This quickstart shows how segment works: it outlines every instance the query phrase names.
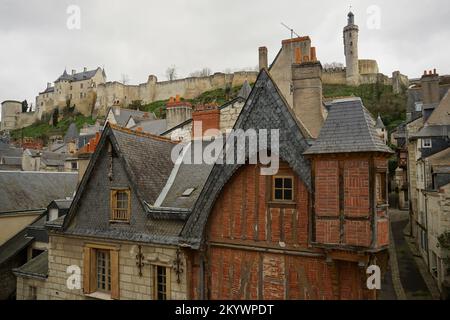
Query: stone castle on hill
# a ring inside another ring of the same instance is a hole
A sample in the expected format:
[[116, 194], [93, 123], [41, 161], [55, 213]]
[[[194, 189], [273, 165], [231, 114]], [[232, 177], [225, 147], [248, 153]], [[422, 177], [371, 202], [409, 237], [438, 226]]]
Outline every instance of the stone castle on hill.
[[[41, 119], [44, 114], [50, 114], [57, 108], [61, 110], [69, 106], [84, 115], [106, 116], [108, 109], [113, 105], [127, 108], [134, 100], [141, 100], [144, 104], [167, 99], [176, 95], [189, 99], [194, 98], [206, 91], [233, 86], [241, 85], [246, 81], [252, 83], [256, 81], [257, 72], [236, 72], [232, 74], [216, 73], [210, 76], [188, 78], [170, 81], [159, 82], [155, 75], [150, 75], [146, 83], [135, 85], [130, 85], [118, 82], [107, 82], [105, 70], [101, 68], [90, 70], [84, 69], [81, 73], [74, 70], [69, 74], [66, 70], [54, 81], [54, 85], [48, 83], [46, 89], [39, 93], [36, 99], [34, 112], [22, 113], [21, 102], [8, 100], [2, 103], [0, 131], [17, 129], [28, 126]], [[409, 82], [408, 78], [397, 71], [393, 73], [391, 78], [379, 72], [377, 60], [360, 60], [358, 53], [359, 28], [355, 23], [354, 14], [350, 12], [348, 16], [348, 22], [343, 32], [346, 67], [322, 70], [320, 76], [323, 84], [333, 84], [357, 86], [361, 84], [368, 84], [379, 83], [393, 86], [394, 92], [399, 92], [408, 86]], [[299, 37], [283, 41], [282, 48], [270, 67], [272, 73], [279, 82], [285, 98], [292, 105], [292, 74], [279, 74], [276, 69], [285, 70], [284, 65], [293, 63], [291, 56], [297, 56], [299, 60], [306, 62], [312, 59], [316, 49], [312, 47], [310, 37]], [[259, 51], [259, 62], [260, 68], [268, 66], [267, 48], [261, 47]]]

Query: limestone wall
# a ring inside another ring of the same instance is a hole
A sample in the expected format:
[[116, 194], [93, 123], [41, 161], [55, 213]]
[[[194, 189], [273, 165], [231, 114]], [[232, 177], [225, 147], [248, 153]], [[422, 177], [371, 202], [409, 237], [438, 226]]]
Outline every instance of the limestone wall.
[[161, 100], [165, 100], [178, 95], [186, 99], [193, 99], [203, 92], [226, 87], [227, 85], [234, 86], [242, 85], [246, 80], [251, 83], [256, 81], [257, 72], [237, 72], [232, 74], [217, 73], [211, 76], [203, 77], [194, 77], [170, 81], [157, 82], [156, 76], [150, 76], [148, 82], [137, 85], [127, 85], [117, 82], [109, 82], [104, 84], [100, 84], [97, 89], [97, 100], [95, 108], [96, 115], [105, 115], [108, 109], [117, 99], [121, 105], [126, 107], [134, 100], [142, 100], [143, 104]]
[[48, 293], [46, 286], [46, 281], [43, 279], [20, 277], [20, 275], [17, 279], [17, 287], [16, 300], [31, 300], [30, 291], [31, 287], [36, 288], [36, 300], [49, 300]]
[[345, 69], [340, 69], [336, 70], [327, 70], [322, 73], [322, 78], [323, 84], [346, 85], [345, 84], [347, 83], [346, 78], [346, 74]]
[[236, 122], [245, 103], [243, 102], [237, 102], [233, 104], [228, 106], [227, 107], [220, 110], [220, 128], [221, 132], [225, 133], [228, 129], [232, 129], [234, 127], [235, 123]]
[[15, 129], [20, 129], [31, 125], [37, 121], [38, 119], [38, 114], [35, 112], [28, 112], [26, 113], [21, 113], [16, 116], [15, 127]]
[[375, 60], [361, 59], [363, 60], [359, 60], [358, 65], [359, 63], [359, 71], [360, 75], [371, 74], [378, 74], [379, 72], [377, 61]]
[[[83, 249], [86, 244], [105, 244], [109, 246], [113, 246], [117, 245], [119, 248], [119, 278], [120, 300], [149, 300], [153, 299], [153, 274], [155, 265], [159, 265], [171, 267], [176, 257], [176, 248], [170, 247], [142, 245], [142, 253], [145, 257], [142, 272], [142, 277], [139, 276], [139, 270], [136, 264], [137, 245], [132, 243], [118, 242], [110, 240], [85, 239], [66, 237], [50, 234], [49, 257], [49, 276], [43, 288], [42, 297], [47, 297], [51, 300], [60, 300], [69, 299], [78, 300], [93, 299], [84, 294], [82, 289], [77, 289], [70, 290], [67, 285], [68, 274], [66, 272], [68, 266], [73, 265], [79, 266], [83, 276]], [[187, 298], [186, 272], [180, 274], [180, 283], [177, 282], [177, 275], [172, 267], [170, 275], [171, 299], [178, 299], [182, 300]], [[181, 256], [184, 266], [186, 266], [186, 261], [183, 253]], [[83, 278], [81, 275], [81, 288], [83, 287]]]

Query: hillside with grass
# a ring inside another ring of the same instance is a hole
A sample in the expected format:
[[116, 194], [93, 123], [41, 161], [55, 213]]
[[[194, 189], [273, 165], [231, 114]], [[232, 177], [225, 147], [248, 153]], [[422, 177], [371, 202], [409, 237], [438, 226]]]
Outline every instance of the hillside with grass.
[[[353, 96], [361, 97], [365, 106], [369, 109], [375, 118], [380, 113], [387, 128], [391, 130], [400, 124], [404, 120], [407, 100], [406, 94], [394, 94], [391, 86], [375, 84], [354, 87], [342, 85], [323, 85], [323, 94], [325, 99]], [[12, 132], [12, 138], [17, 141], [22, 137], [38, 138], [46, 142], [50, 136], [57, 135], [64, 136], [71, 122], [75, 122], [79, 129], [85, 124], [95, 124], [96, 118], [90, 117], [86, 117], [80, 114], [74, 114], [72, 110], [64, 110], [60, 121], [53, 125], [51, 115], [47, 115], [41, 121], [21, 130], [16, 130]], [[237, 86], [230, 88], [218, 89], [210, 91], [206, 91], [194, 99], [182, 100], [190, 102], [193, 105], [205, 104], [214, 102], [221, 105], [237, 96], [242, 86]], [[149, 112], [154, 112], [157, 117], [161, 118], [165, 118], [165, 111], [168, 100], [162, 100], [143, 105], [140, 101], [135, 101], [128, 107], [131, 109], [137, 109]]]
[[357, 87], [353, 87], [344, 85], [323, 85], [323, 94], [325, 98], [333, 98], [353, 96], [361, 98], [366, 108], [376, 117], [380, 114], [385, 125], [389, 131], [390, 131], [396, 127], [405, 120], [406, 113], [407, 97], [406, 93], [394, 94], [392, 86], [377, 84], [365, 84]]

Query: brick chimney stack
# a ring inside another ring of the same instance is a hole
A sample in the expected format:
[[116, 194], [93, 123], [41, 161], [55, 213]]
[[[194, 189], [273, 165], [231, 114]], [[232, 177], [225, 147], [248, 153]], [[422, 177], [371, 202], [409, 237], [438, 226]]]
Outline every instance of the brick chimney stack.
[[216, 103], [207, 104], [196, 106], [194, 111], [192, 117], [194, 124], [193, 137], [200, 137], [200, 132], [196, 132], [198, 127], [198, 124], [201, 123], [201, 132], [201, 136], [204, 136], [206, 131], [212, 129], [220, 130], [220, 114], [219, 105]]
[[296, 50], [295, 62], [292, 66], [293, 98], [293, 108], [297, 117], [303, 124], [311, 134], [313, 138], [317, 138], [324, 122], [324, 118], [322, 112], [323, 105], [322, 96], [322, 64], [317, 60], [315, 47], [311, 47], [309, 54], [302, 57], [298, 52], [301, 50]]
[[268, 51], [266, 47], [260, 47], [259, 50], [259, 70], [261, 70], [264, 68], [268, 69]]

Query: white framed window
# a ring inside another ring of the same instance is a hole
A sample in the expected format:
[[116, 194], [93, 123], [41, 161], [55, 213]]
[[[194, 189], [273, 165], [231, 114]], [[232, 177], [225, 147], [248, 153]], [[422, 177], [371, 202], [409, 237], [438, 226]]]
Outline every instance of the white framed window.
[[49, 210], [49, 214], [48, 219], [49, 221], [53, 221], [57, 219], [58, 217], [58, 209], [54, 208], [53, 208]]
[[416, 102], [415, 105], [415, 111], [418, 112], [422, 112], [423, 106], [423, 102]]
[[427, 138], [429, 139], [422, 139], [422, 148], [432, 148], [432, 143], [431, 139]]

